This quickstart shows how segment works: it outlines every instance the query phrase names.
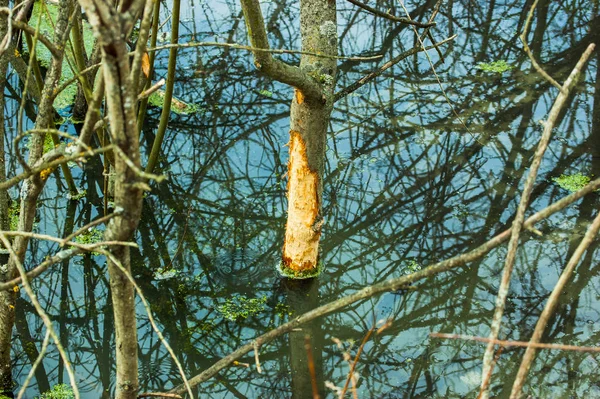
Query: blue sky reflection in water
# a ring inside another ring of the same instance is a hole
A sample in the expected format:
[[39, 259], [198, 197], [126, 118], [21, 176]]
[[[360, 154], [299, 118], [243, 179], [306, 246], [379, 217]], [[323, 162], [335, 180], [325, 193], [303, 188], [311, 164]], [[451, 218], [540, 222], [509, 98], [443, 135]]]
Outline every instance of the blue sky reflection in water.
[[[152, 305], [153, 312], [190, 376], [295, 314], [353, 292], [369, 284], [406, 273], [472, 249], [510, 226], [528, 167], [556, 90], [532, 72], [517, 37], [524, 23], [523, 4], [456, 2], [442, 5], [433, 34], [437, 41], [456, 33], [459, 38], [442, 48], [443, 62], [435, 51], [428, 52], [453, 106], [470, 129], [466, 130], [445, 101], [425, 54], [409, 58], [336, 104], [330, 127], [324, 197], [323, 277], [301, 297], [275, 271], [283, 239], [289, 106], [293, 90], [257, 74], [249, 52], [213, 48], [182, 49], [179, 53], [175, 96], [198, 106], [198, 113], [172, 116], [158, 169], [170, 177], [145, 198], [143, 218], [136, 239], [141, 249], [132, 252], [134, 274]], [[477, 262], [414, 285], [415, 291], [384, 294], [332, 314], [305, 328], [311, 335], [321, 382], [343, 386], [349, 368], [342, 352], [354, 354], [374, 320], [393, 318], [391, 326], [367, 342], [357, 368], [359, 397], [418, 398], [476, 397], [484, 346], [470, 342], [431, 340], [427, 334], [436, 331], [487, 336], [506, 250], [504, 245]], [[84, 398], [97, 398], [114, 389], [113, 328], [104, 257], [87, 255], [56, 267], [34, 283], [71, 354]], [[555, 282], [599, 206], [596, 193], [539, 225], [543, 237], [523, 234], [504, 319], [502, 338], [527, 340]], [[600, 175], [598, 58], [594, 55], [561, 118], [544, 157], [528, 215], [569, 193], [551, 181], [562, 174]], [[532, 48], [552, 76], [562, 83], [588, 43], [599, 40], [598, 3], [541, 3], [530, 34]], [[252, 353], [241, 360], [252, 367], [232, 366], [199, 388], [199, 397], [290, 397], [301, 383], [293, 379], [306, 360], [295, 336], [281, 338], [261, 349], [262, 375], [255, 371]], [[338, 17], [341, 55], [385, 55], [381, 61], [339, 61], [338, 88], [342, 88], [415, 44], [411, 28], [378, 18], [340, 0]], [[597, 347], [600, 337], [598, 255], [595, 242], [583, 259], [544, 335], [544, 341]], [[544, 350], [535, 361], [524, 392], [537, 398], [600, 397], [595, 356]], [[59, 235], [83, 225], [103, 212], [97, 169], [92, 161], [82, 170], [72, 169], [81, 186], [91, 185], [84, 201], [67, 202], [64, 189], [51, 182], [44, 192], [37, 231]], [[188, 1], [182, 9], [181, 42], [218, 40], [247, 43], [240, 6], [236, 1]], [[139, 311], [140, 373], [142, 391], [163, 391], [181, 382], [176, 369], [157, 339], [140, 304]], [[18, 304], [14, 370], [18, 381], [23, 382], [43, 338], [41, 323], [23, 295]], [[272, 48], [299, 47], [298, 6], [294, 1], [269, 1], [262, 3]], [[493, 378], [493, 396], [507, 396], [523, 351], [509, 348], [502, 353]], [[56, 352], [50, 352], [27, 395], [67, 380]], [[142, 136], [146, 151], [152, 143], [160, 109], [149, 110]], [[433, 3], [406, 3], [413, 19], [427, 20]], [[32, 264], [57, 248], [40, 242], [28, 262]], [[398, 2], [377, 3], [378, 8], [402, 16]], [[160, 52], [156, 80], [166, 74], [167, 52]], [[510, 69], [496, 73], [481, 66], [504, 60]], [[164, 24], [162, 38], [168, 41], [169, 23]], [[286, 61], [297, 62], [297, 55], [284, 55]]]

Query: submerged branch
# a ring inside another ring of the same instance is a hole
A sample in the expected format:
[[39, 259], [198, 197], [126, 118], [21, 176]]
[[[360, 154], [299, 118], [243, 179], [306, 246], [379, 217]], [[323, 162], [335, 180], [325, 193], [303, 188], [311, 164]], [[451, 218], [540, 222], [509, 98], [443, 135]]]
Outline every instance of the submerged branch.
[[492, 343], [504, 347], [528, 347], [540, 349], [583, 352], [600, 353], [600, 347], [590, 347], [570, 345], [560, 344], [538, 343], [527, 341], [493, 340], [483, 337], [455, 334], [439, 333], [435, 332], [429, 334], [431, 338], [452, 339], [465, 340], [486, 343]]
[[[240, 347], [205, 370], [189, 380], [189, 384], [193, 387], [209, 379], [231, 363], [253, 350], [271, 341], [277, 337], [291, 331], [305, 323], [333, 312], [356, 302], [384, 292], [397, 290], [408, 284], [424, 279], [466, 264], [480, 258], [507, 240], [511, 232], [507, 229], [473, 250], [427, 267], [417, 272], [371, 285], [357, 292], [316, 308], [256, 338], [251, 342]], [[554, 203], [528, 218], [524, 225], [530, 227], [576, 201], [600, 187], [600, 179], [596, 179], [582, 189]], [[186, 390], [182, 384], [170, 390], [174, 393], [183, 394]]]

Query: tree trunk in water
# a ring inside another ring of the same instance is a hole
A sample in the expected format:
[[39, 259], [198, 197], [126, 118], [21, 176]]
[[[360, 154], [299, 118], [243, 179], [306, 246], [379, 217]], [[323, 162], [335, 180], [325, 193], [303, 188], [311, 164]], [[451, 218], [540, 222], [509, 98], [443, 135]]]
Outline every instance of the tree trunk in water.
[[[11, 340], [15, 317], [16, 291], [5, 291], [0, 293], [0, 390], [12, 391], [10, 360]], [[53, 57], [50, 67], [46, 75], [44, 87], [40, 97], [35, 125], [35, 129], [46, 129], [51, 126], [54, 115], [53, 103], [54, 91], [57, 86], [62, 70], [62, 53], [60, 57]], [[32, 231], [37, 207], [37, 201], [46, 181], [36, 174], [23, 181], [20, 193], [20, 210], [18, 226], [19, 231], [28, 232]], [[72, 0], [61, 2], [55, 26], [54, 44], [63, 48], [69, 33], [68, 18], [73, 9]], [[32, 166], [39, 161], [43, 153], [44, 135], [32, 135], [29, 148], [28, 164]], [[16, 263], [15, 259], [10, 259], [7, 264], [0, 267], [0, 281], [6, 281], [16, 277], [17, 273]], [[29, 240], [27, 237], [19, 236], [14, 239], [13, 248], [20, 262], [24, 260]], [[9, 56], [5, 51], [3, 57]], [[4, 72], [1, 78], [4, 79]], [[1, 190], [0, 195], [4, 195]]]
[[[112, 143], [120, 149], [119, 153], [115, 152], [115, 192], [114, 197], [115, 207], [122, 210], [122, 214], [111, 219], [107, 227], [104, 237], [106, 241], [131, 241], [141, 216], [143, 188], [145, 184], [141, 176], [127, 164], [125, 156], [141, 171], [138, 131], [136, 121], [136, 100], [134, 79], [130, 72], [128, 48], [124, 39], [133, 26], [144, 4], [142, 1], [122, 2], [118, 11], [101, 0], [79, 0], [94, 30], [102, 51], [102, 63], [111, 138]], [[116, 353], [116, 378], [115, 399], [136, 399], [139, 390], [137, 342], [137, 330], [134, 288], [127, 275], [131, 274], [129, 246], [114, 245], [109, 248], [115, 260], [109, 260], [108, 267], [114, 316]]]
[[[302, 55], [300, 69], [318, 82], [323, 90], [323, 98], [307, 97], [301, 90], [296, 89], [291, 108], [288, 177], [288, 214], [283, 251], [283, 273], [291, 277], [310, 277], [319, 273], [319, 242], [323, 223], [322, 206], [323, 177], [328, 124], [333, 104], [332, 98], [336, 71], [336, 59]], [[300, 5], [301, 13], [300, 18], [302, 42], [302, 50], [329, 55], [337, 55], [337, 30], [335, 1], [325, 0], [303, 0]]]

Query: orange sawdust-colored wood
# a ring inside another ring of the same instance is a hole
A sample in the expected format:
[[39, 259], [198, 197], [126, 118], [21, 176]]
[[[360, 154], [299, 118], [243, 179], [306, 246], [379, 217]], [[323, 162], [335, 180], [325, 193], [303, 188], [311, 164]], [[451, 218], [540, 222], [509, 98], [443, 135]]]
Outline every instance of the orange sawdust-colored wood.
[[321, 226], [318, 222], [320, 205], [318, 192], [319, 184], [318, 173], [310, 168], [307, 156], [306, 146], [302, 136], [299, 132], [291, 130], [290, 135], [290, 156], [288, 166], [288, 215], [283, 253], [283, 262], [286, 267], [297, 272], [306, 271], [317, 267], [319, 241], [321, 233]]
[[304, 96], [302, 92], [298, 89], [295, 89], [295, 94], [296, 102], [299, 104], [303, 104], [304, 102]]
[[143, 53], [141, 63], [142, 71], [146, 78], [149, 78], [150, 72], [150, 60], [149, 56], [147, 52], [145, 52]]

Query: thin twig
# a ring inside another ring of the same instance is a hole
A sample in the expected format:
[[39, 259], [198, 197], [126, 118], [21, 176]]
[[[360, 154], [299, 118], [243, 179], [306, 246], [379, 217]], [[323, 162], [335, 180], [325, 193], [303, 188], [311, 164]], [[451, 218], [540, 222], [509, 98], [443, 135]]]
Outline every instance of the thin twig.
[[60, 242], [60, 246], [63, 247], [74, 237], [75, 237], [90, 229], [90, 228], [107, 221], [118, 215], [121, 215], [123, 212], [123, 210], [119, 209], [112, 213], [101, 217], [93, 221], [92, 221], [66, 237]]
[[183, 397], [177, 394], [166, 393], [156, 392], [144, 392], [146, 393], [141, 393], [137, 395], [137, 398], [153, 397], [164, 398], [171, 398], [180, 399]]
[[23, 396], [31, 380], [34, 376], [37, 369], [41, 363], [46, 353], [50, 338], [50, 331], [46, 330], [45, 337], [42, 344], [42, 347], [27, 376], [25, 381], [23, 383], [21, 388], [18, 393], [17, 399], [21, 399]]
[[[55, 264], [66, 260], [80, 253], [84, 252], [84, 250], [80, 248], [72, 248], [65, 250], [61, 251], [50, 257], [47, 257], [44, 261], [34, 268], [27, 272], [27, 278], [31, 280], [32, 279], [38, 276], [46, 270], [51, 266]], [[22, 282], [21, 277], [17, 277], [13, 279], [5, 282], [0, 283], [0, 291], [11, 290], [16, 288], [14, 287]]]
[[165, 91], [164, 90], [163, 102], [159, 122], [152, 144], [145, 168], [145, 172], [152, 173], [158, 162], [161, 151], [164, 138], [170, 119], [170, 115], [173, 97], [175, 79], [175, 75], [177, 68], [177, 59], [179, 39], [180, 10], [181, 6], [181, 0], [173, 0], [171, 7], [171, 44], [175, 46], [170, 48], [168, 60]]
[[[77, 154], [69, 156], [63, 156], [65, 149], [56, 149], [45, 154], [44, 155], [44, 159], [51, 158], [58, 158], [48, 162], [43, 162], [39, 165], [28, 169], [29, 170], [0, 183], [0, 189], [7, 189], [17, 184], [21, 181], [46, 169], [52, 168], [59, 165], [67, 162], [80, 160], [84, 157], [84, 153]], [[113, 144], [105, 147], [92, 150], [93, 156], [113, 149]]]
[[348, 388], [351, 379], [353, 375], [359, 359], [362, 352], [366, 343], [374, 331], [376, 326], [375, 325], [369, 329], [367, 333], [363, 339], [359, 348], [352, 363], [345, 383], [340, 394], [340, 398], [343, 398]]
[[563, 90], [562, 86], [547, 73], [537, 62], [527, 42], [527, 36], [529, 28], [533, 15], [533, 13], [539, 0], [535, 0], [529, 12], [525, 22], [523, 31], [519, 38], [523, 44], [525, 53], [527, 54], [535, 70], [542, 75], [545, 79], [562, 92]]
[[498, 345], [504, 347], [529, 347], [538, 349], [557, 350], [568, 351], [583, 352], [600, 353], [600, 347], [590, 347], [560, 344], [536, 343], [529, 341], [520, 341], [491, 339], [485, 337], [473, 336], [458, 334], [448, 334], [435, 332], [429, 334], [431, 338], [453, 339], [490, 343], [494, 345]]
[[[146, 172], [137, 167], [134, 163], [118, 146], [114, 146], [114, 150], [116, 154], [122, 158], [129, 168], [130, 168], [140, 177], [147, 180], [153, 180], [159, 183], [163, 181], [167, 178], [165, 175], [157, 175], [152, 173]], [[150, 191], [149, 187], [146, 191]]]
[[[21, 21], [15, 20], [11, 18], [9, 8], [0, 7], [0, 12], [9, 15], [8, 19], [9, 29], [11, 24], [15, 28], [26, 32], [34, 36], [37, 29]], [[61, 56], [61, 51], [52, 43], [50, 39], [40, 34], [37, 39], [49, 50], [53, 57], [57, 58]], [[2, 52], [6, 50], [3, 48]], [[32, 51], [32, 49], [29, 50]]]
[[12, 37], [13, 15], [14, 9], [6, 7], [0, 7], [0, 12], [8, 13], [7, 24], [7, 30], [5, 35], [2, 39], [2, 41], [0, 44], [0, 58], [4, 53], [10, 46], [10, 41]]
[[397, 17], [391, 14], [380, 11], [361, 2], [356, 0], [345, 0], [373, 14], [392, 21], [423, 28], [431, 27], [437, 24], [434, 22], [421, 23], [408, 18]]
[[252, 51], [276, 54], [291, 54], [306, 55], [323, 58], [335, 59], [353, 61], [371, 61], [379, 59], [383, 57], [383, 55], [379, 55], [366, 57], [352, 56], [349, 57], [345, 56], [335, 56], [312, 52], [296, 50], [278, 49], [266, 49], [232, 43], [212, 42], [190, 42], [186, 43], [169, 44], [147, 49], [148, 52], [164, 50], [172, 48], [216, 47], [224, 47], [242, 50]]
[[70, 85], [86, 74], [100, 67], [102, 63], [96, 63], [78, 72], [71, 78], [67, 80], [57, 87], [53, 94], [56, 97]]
[[56, 129], [47, 128], [43, 129], [37, 129], [33, 128], [19, 135], [14, 139], [13, 144], [16, 148], [17, 146], [23, 138], [31, 134], [40, 134], [44, 135], [47, 134], [51, 134], [66, 138], [80, 145], [84, 149], [88, 152], [88, 155], [93, 155], [93, 151], [91, 147], [82, 142], [78, 136], [74, 136]]
[[[134, 242], [126, 241], [100, 241], [96, 243], [88, 244], [84, 244], [73, 241], [69, 241], [64, 244], [66, 245], [81, 249], [81, 250], [85, 251], [94, 251], [101, 247], [105, 247], [117, 245], [138, 248], [138, 244]], [[54, 242], [61, 244], [64, 240], [57, 237], [49, 235], [37, 233], [20, 231], [0, 231], [0, 234], [3, 234], [7, 236], [19, 236], [38, 239]]]
[[165, 79], [163, 78], [159, 80], [159, 81], [149, 88], [145, 90], [138, 95], [138, 100], [141, 100], [148, 97], [153, 93], [158, 90], [165, 84]]
[[256, 340], [253, 344], [254, 353], [256, 368], [258, 373], [260, 374], [262, 373], [262, 369], [260, 364], [259, 355], [260, 346], [258, 342]]
[[[433, 63], [427, 51], [424, 52], [429, 63], [432, 71], [440, 88], [441, 92], [452, 112], [465, 129], [471, 134], [472, 133], [462, 118], [458, 113], [455, 108], [452, 104], [448, 96], [436, 71]], [[416, 28], [413, 25], [413, 30], [421, 47], [425, 47], [423, 41]], [[411, 19], [410, 15], [405, 5], [403, 0], [400, 0], [400, 4], [407, 16], [407, 18]]]

